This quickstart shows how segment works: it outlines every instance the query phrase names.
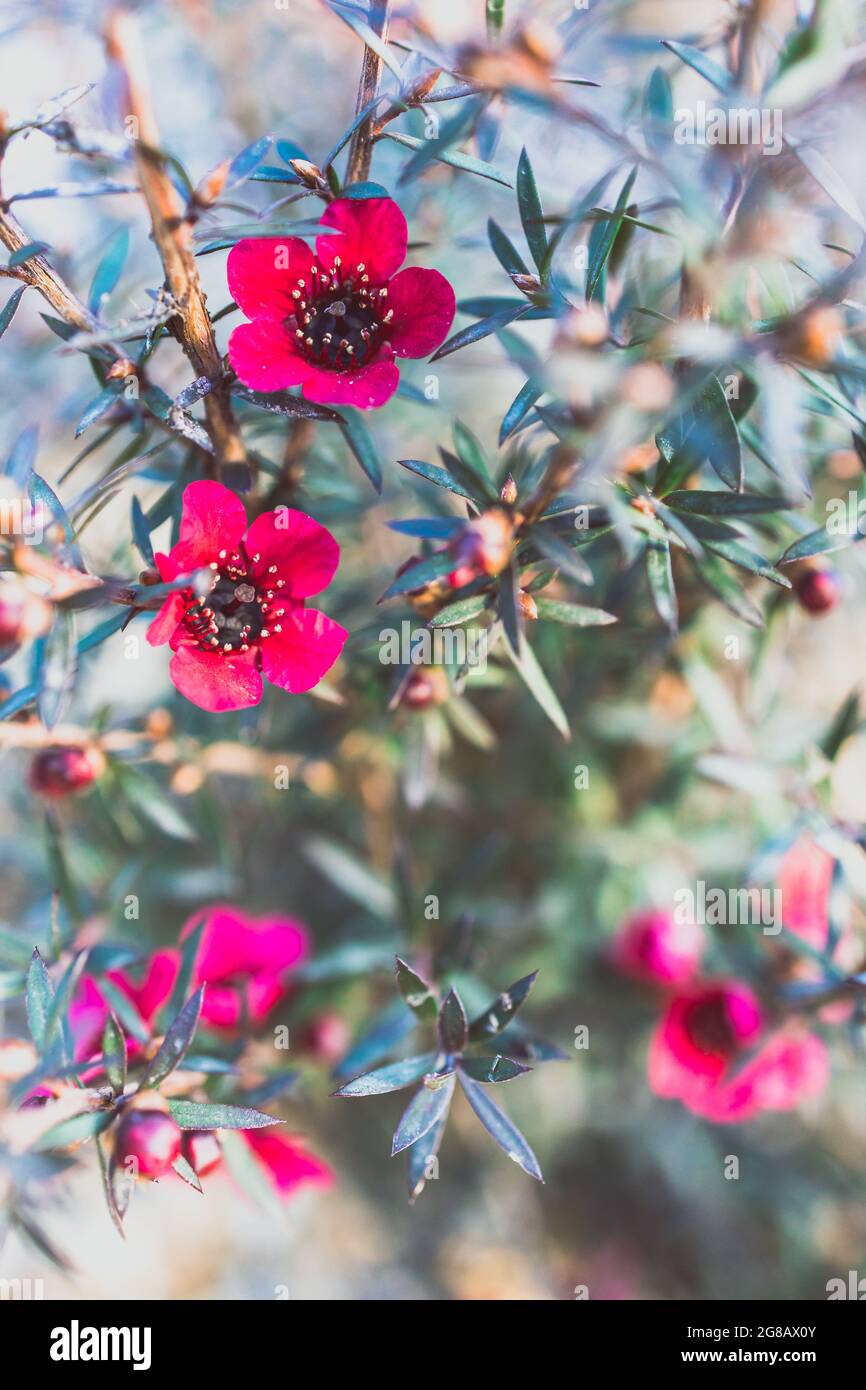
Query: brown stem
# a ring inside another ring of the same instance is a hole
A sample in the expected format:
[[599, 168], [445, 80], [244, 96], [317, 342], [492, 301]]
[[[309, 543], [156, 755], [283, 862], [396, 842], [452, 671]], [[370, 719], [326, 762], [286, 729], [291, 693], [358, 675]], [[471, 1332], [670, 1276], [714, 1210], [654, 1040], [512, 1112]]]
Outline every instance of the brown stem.
[[[346, 184], [364, 182], [368, 179], [372, 157], [374, 125], [372, 116], [368, 116], [354, 133], [350, 145], [345, 180]], [[381, 58], [371, 49], [366, 46], [364, 55], [356, 105], [356, 117], [378, 94], [382, 65]], [[390, 24], [392, 0], [379, 0], [370, 16], [371, 27], [386, 43]]]
[[134, 118], [134, 151], [140, 185], [151, 220], [153, 238], [165, 271], [166, 286], [178, 310], [168, 324], [198, 376], [206, 376], [214, 385], [204, 399], [206, 419], [218, 464], [245, 464], [246, 449], [233, 412], [228, 385], [201, 284], [194, 255], [191, 223], [165, 170], [164, 158], [159, 151], [159, 133], [144, 73], [135, 19], [129, 12], [114, 12], [109, 19], [106, 32], [107, 52], [124, 80], [126, 116]]
[[[64, 282], [46, 259], [42, 255], [33, 257], [15, 271], [15, 277], [30, 285], [39, 291], [61, 319], [81, 331], [91, 332], [99, 326], [95, 317]], [[3, 210], [0, 202], [0, 240], [9, 252], [13, 253], [30, 244], [32, 240], [9, 211]]]

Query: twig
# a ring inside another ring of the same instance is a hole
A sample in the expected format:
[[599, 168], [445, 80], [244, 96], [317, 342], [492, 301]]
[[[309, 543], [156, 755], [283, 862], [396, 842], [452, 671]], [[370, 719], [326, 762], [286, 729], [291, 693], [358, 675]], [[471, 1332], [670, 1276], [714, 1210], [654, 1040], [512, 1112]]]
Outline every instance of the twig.
[[[368, 179], [372, 157], [374, 122], [374, 112], [355, 131], [350, 146], [345, 179], [347, 184], [364, 182]], [[356, 117], [371, 103], [378, 93], [382, 64], [380, 57], [370, 47], [365, 48], [356, 106]], [[383, 42], [387, 42], [393, 0], [379, 0], [371, 6], [370, 25]]]
[[148, 207], [154, 241], [163, 264], [167, 287], [178, 309], [168, 325], [192, 365], [197, 376], [206, 376], [214, 385], [204, 400], [207, 425], [214, 445], [217, 464], [244, 464], [248, 455], [233, 412], [228, 385], [195, 261], [191, 225], [165, 169], [164, 158], [159, 149], [159, 133], [140, 59], [141, 52], [134, 17], [128, 12], [114, 12], [109, 19], [106, 32], [107, 51], [122, 76], [125, 88], [126, 115], [135, 118], [134, 152], [141, 190]]

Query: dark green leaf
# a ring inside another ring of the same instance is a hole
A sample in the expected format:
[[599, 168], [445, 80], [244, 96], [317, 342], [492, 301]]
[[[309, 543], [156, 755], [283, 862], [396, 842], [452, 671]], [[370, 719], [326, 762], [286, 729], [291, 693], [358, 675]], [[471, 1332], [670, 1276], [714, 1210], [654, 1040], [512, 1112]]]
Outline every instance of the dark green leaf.
[[539, 971], [534, 971], [529, 975], [518, 980], [511, 985], [496, 998], [485, 1011], [472, 1022], [469, 1028], [469, 1041], [475, 1043], [496, 1035], [505, 1029], [522, 1005], [533, 986]]
[[406, 1003], [420, 1019], [432, 1022], [438, 1017], [438, 999], [435, 989], [429, 984], [400, 957], [396, 957], [395, 966], [396, 982], [402, 996]]
[[695, 70], [720, 92], [724, 93], [729, 89], [730, 81], [728, 73], [718, 64], [698, 49], [690, 45], [670, 40], [662, 40], [665, 46], [677, 56], [683, 62]]
[[594, 299], [602, 284], [602, 278], [620, 233], [637, 172], [636, 168], [631, 171], [621, 191], [611, 217], [598, 225], [598, 235], [593, 234], [590, 245], [590, 260], [587, 272], [585, 294], [587, 301]]
[[598, 608], [549, 599], [540, 596], [535, 601], [539, 620], [553, 621], [576, 627], [586, 627], [608, 625], [618, 621], [616, 616]]
[[193, 1039], [198, 1025], [206, 986], [202, 985], [185, 1005], [169, 1028], [158, 1051], [149, 1064], [140, 1083], [142, 1089], [156, 1088], [181, 1062]]
[[537, 1160], [531, 1148], [519, 1130], [492, 1099], [483, 1086], [461, 1073], [460, 1082], [469, 1102], [482, 1124], [501, 1149], [529, 1175], [543, 1182], [542, 1174]]
[[443, 468], [438, 465], [419, 460], [409, 459], [399, 459], [398, 464], [410, 471], [470, 501], [474, 500], [469, 492]]
[[346, 409], [340, 422], [340, 427], [344, 437], [352, 452], [377, 493], [382, 493], [383, 474], [380, 456], [370, 433], [365, 424], [359, 411], [352, 409]]
[[453, 1096], [455, 1084], [455, 1074], [451, 1072], [430, 1077], [413, 1097], [403, 1115], [393, 1136], [391, 1153], [392, 1157], [414, 1144], [431, 1130], [447, 1113]]
[[646, 570], [654, 605], [660, 617], [672, 632], [676, 632], [678, 624], [678, 606], [671, 565], [670, 546], [667, 539], [651, 539], [646, 550]]
[[493, 251], [500, 263], [509, 275], [516, 274], [529, 275], [529, 269], [510, 239], [492, 218], [487, 223], [488, 237]]
[[357, 1077], [340, 1087], [333, 1095], [340, 1098], [369, 1096], [383, 1094], [402, 1089], [421, 1079], [425, 1075], [434, 1071], [436, 1060], [436, 1054], [431, 1052], [423, 1055], [407, 1058], [374, 1070]]
[[125, 1037], [113, 1012], [109, 1011], [102, 1038], [102, 1057], [105, 1073], [115, 1095], [121, 1095], [125, 1089], [127, 1066], [127, 1053]]
[[452, 987], [443, 1001], [439, 1012], [438, 1028], [441, 1045], [446, 1052], [451, 1054], [461, 1052], [467, 1040], [467, 1022], [465, 1010], [456, 990]]
[[114, 1114], [107, 1111], [87, 1111], [60, 1122], [41, 1135], [31, 1147], [35, 1153], [81, 1143], [103, 1132], [113, 1122]]
[[173, 1169], [181, 1179], [200, 1193], [203, 1192], [201, 1182], [195, 1171], [186, 1159], [181, 1154], [172, 1164]]
[[508, 438], [517, 429], [544, 391], [543, 385], [530, 378], [525, 382], [508, 408], [502, 420], [499, 435], [499, 445], [503, 445]]
[[454, 567], [454, 558], [448, 551], [424, 558], [398, 575], [382, 596], [380, 601], [423, 587], [430, 582], [450, 572]]
[[91, 286], [88, 302], [90, 310], [97, 315], [101, 312], [104, 303], [115, 289], [123, 270], [129, 249], [130, 235], [128, 228], [124, 227], [117, 231], [111, 239], [105, 253], [96, 270]]
[[179, 1099], [170, 1099], [168, 1103], [171, 1114], [181, 1129], [207, 1129], [224, 1128], [233, 1130], [256, 1129], [284, 1123], [278, 1119], [251, 1108], [226, 1104], [193, 1102]]
[[23, 285], [14, 290], [0, 311], [0, 339], [8, 328], [13, 319], [27, 286]]
[[526, 149], [524, 147], [519, 158], [516, 183], [518, 206], [522, 226], [531, 254], [540, 274], [544, 274], [548, 245], [542, 207], [535, 177]]
[[26, 1010], [30, 1033], [37, 1050], [42, 1053], [46, 1045], [47, 1024], [54, 996], [54, 990], [44, 961], [38, 949], [34, 949], [31, 957], [26, 986]]
[[497, 332], [529, 311], [531, 307], [528, 303], [521, 303], [491, 315], [458, 332], [449, 339], [430, 358], [431, 363]]
[[487, 1084], [504, 1082], [533, 1069], [502, 1054], [486, 1056], [473, 1056], [462, 1058], [458, 1065], [460, 1070], [474, 1081]]

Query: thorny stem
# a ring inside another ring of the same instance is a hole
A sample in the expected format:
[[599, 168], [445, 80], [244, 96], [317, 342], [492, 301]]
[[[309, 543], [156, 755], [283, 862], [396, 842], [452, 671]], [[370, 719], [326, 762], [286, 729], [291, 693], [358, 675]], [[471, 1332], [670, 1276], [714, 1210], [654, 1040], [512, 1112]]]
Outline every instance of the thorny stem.
[[213, 388], [204, 398], [206, 421], [214, 446], [217, 464], [246, 464], [246, 450], [231, 404], [229, 389], [194, 256], [191, 226], [165, 168], [159, 148], [159, 133], [144, 73], [134, 17], [127, 12], [113, 12], [106, 28], [106, 48], [124, 81], [126, 114], [136, 119], [134, 151], [140, 185], [151, 218], [153, 238], [165, 271], [166, 285], [178, 309], [168, 325], [198, 375], [207, 376]]
[[[357, 128], [350, 144], [345, 180], [347, 185], [366, 181], [369, 176], [374, 138], [374, 123], [372, 114]], [[382, 64], [380, 57], [369, 46], [365, 48], [356, 106], [356, 117], [378, 94]], [[393, 0], [379, 0], [371, 8], [370, 25], [383, 41], [387, 42]]]

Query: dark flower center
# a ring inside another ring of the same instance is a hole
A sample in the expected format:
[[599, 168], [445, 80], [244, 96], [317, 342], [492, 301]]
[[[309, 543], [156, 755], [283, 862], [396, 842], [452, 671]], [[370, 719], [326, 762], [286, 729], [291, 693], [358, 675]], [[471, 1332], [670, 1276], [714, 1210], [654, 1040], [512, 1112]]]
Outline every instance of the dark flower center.
[[690, 1011], [687, 1022], [687, 1029], [691, 1042], [700, 1051], [709, 1054], [727, 1057], [733, 1055], [738, 1049], [739, 1043], [731, 1025], [724, 998], [720, 995], [696, 1003]]
[[185, 608], [183, 622], [190, 636], [196, 639], [200, 649], [221, 656], [247, 652], [254, 645], [281, 631], [281, 620], [287, 610], [280, 602], [280, 592], [286, 581], [274, 578], [276, 567], [271, 567], [265, 576], [254, 577], [249, 564], [258, 562], [260, 556], [249, 557], [242, 547], [234, 552], [221, 551], [218, 560], [210, 563], [213, 579], [209, 593], [203, 597], [196, 596], [192, 589], [184, 591]]
[[298, 345], [306, 358], [323, 368], [343, 371], [368, 363], [385, 339], [394, 313], [387, 306], [387, 288], [370, 288], [363, 263], [359, 263], [350, 275], [342, 265], [339, 257], [335, 257], [333, 270], [329, 273], [316, 266], [311, 267], [309, 278], [300, 277], [292, 293], [296, 303], [295, 317], [287, 319], [287, 327], [293, 328]]

